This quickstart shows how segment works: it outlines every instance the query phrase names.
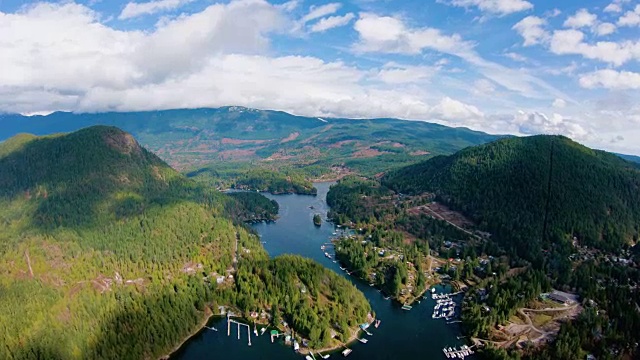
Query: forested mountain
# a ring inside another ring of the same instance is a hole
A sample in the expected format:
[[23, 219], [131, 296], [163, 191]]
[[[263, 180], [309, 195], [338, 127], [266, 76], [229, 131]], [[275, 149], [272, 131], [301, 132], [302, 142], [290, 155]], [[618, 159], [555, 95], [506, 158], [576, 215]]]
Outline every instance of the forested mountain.
[[[238, 301], [247, 296], [242, 284], [260, 281], [255, 274], [243, 269], [269, 265], [276, 260], [281, 268], [296, 273], [313, 287], [312, 279], [303, 278], [311, 265], [295, 259], [269, 260], [256, 237], [238, 223], [242, 220], [273, 215], [278, 206], [258, 194], [232, 197], [204, 188], [175, 171], [155, 155], [143, 148], [130, 134], [113, 127], [97, 126], [71, 133], [47, 136], [19, 135], [0, 144], [0, 359], [156, 358], [168, 352], [198, 326], [212, 308], [217, 311], [216, 303], [233, 306], [245, 313], [257, 310], [256, 304]], [[353, 287], [342, 283], [321, 293], [331, 300], [327, 306], [347, 298], [354, 304], [348, 311], [334, 310], [335, 318], [341, 321], [352, 317], [356, 321], [371, 309], [362, 294]], [[277, 306], [292, 295], [288, 289], [272, 290], [261, 306], [286, 316], [291, 314]], [[237, 272], [244, 274], [239, 285], [227, 277], [233, 270], [236, 241], [240, 250]], [[307, 320], [300, 328], [301, 335], [326, 330], [316, 323]], [[330, 275], [315, 268], [311, 270], [317, 278]], [[325, 309], [311, 307], [305, 310], [312, 314]]]
[[26, 132], [41, 135], [72, 131], [92, 125], [108, 125], [118, 127], [132, 134], [143, 145], [178, 170], [193, 171], [203, 168], [212, 169], [223, 175], [219, 168], [225, 168], [229, 162], [235, 162], [232, 168], [236, 171], [247, 166], [279, 170], [284, 166], [303, 167], [306, 175], [315, 177], [333, 167], [338, 170], [348, 169], [372, 174], [405, 164], [413, 163], [437, 154], [449, 154], [468, 146], [480, 144], [495, 140], [496, 136], [461, 128], [452, 128], [427, 122], [390, 119], [361, 120], [296, 116], [279, 111], [259, 110], [240, 107], [223, 107], [214, 109], [191, 109], [139, 112], [80, 114], [58, 112], [45, 116], [0, 115], [0, 141], [17, 134]]
[[526, 138], [510, 138], [463, 150], [451, 156], [441, 156], [395, 171], [384, 178], [383, 183], [398, 191], [410, 193], [434, 192], [441, 201], [475, 219], [480, 227], [492, 233], [495, 239], [530, 260], [540, 259], [544, 250], [552, 246], [566, 246], [574, 236], [583, 244], [609, 249], [620, 248], [623, 244], [637, 241], [640, 221], [640, 173], [636, 166], [612, 154], [587, 148], [562, 136], [534, 136]]

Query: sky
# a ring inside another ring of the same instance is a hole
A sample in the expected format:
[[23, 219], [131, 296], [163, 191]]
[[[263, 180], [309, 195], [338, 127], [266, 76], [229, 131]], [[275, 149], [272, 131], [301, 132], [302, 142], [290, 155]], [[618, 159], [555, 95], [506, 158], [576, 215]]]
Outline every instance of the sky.
[[40, 114], [56, 111], [90, 112], [151, 110], [235, 105], [280, 110], [303, 116], [367, 118], [387, 117], [434, 122], [450, 126], [461, 126], [496, 134], [561, 134], [595, 148], [640, 155], [640, 0], [355, 0], [335, 1], [297, 0], [154, 0], [150, 1], [86, 0], [45, 2], [0, 0], [0, 112]]

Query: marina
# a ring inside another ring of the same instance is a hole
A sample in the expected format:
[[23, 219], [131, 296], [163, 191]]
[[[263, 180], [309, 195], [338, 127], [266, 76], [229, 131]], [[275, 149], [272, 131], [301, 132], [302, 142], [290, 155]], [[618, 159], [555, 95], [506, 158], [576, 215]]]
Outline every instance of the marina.
[[[227, 317], [212, 317], [205, 326], [217, 328], [219, 333], [205, 328], [190, 339], [175, 353], [171, 355], [171, 359], [192, 360], [215, 357], [239, 359], [269, 359], [296, 360], [305, 359], [307, 354], [315, 359], [344, 356], [343, 352], [348, 348], [347, 357], [356, 360], [389, 359], [422, 359], [428, 352], [433, 359], [447, 359], [442, 349], [449, 347], [459, 349], [465, 344], [464, 339], [457, 339], [461, 335], [458, 324], [447, 325], [445, 321], [436, 320], [431, 317], [436, 301], [431, 297], [433, 293], [451, 293], [450, 287], [438, 285], [430, 290], [420, 303], [413, 304], [411, 311], [407, 311], [376, 287], [371, 287], [369, 282], [346, 274], [337, 260], [327, 258], [324, 253], [334, 254], [328, 245], [333, 232], [339, 233], [344, 230], [329, 226], [315, 227], [311, 220], [314, 213], [322, 213], [324, 217], [328, 209], [323, 200], [330, 183], [315, 184], [318, 190], [318, 197], [298, 195], [267, 195], [268, 198], [276, 200], [280, 205], [279, 219], [273, 223], [259, 223], [251, 225], [266, 243], [264, 247], [270, 255], [295, 254], [311, 258], [349, 280], [366, 296], [370, 303], [376, 319], [369, 320], [371, 326], [366, 329], [371, 335], [362, 332], [359, 337], [366, 339], [367, 344], [356, 340], [336, 350], [323, 349], [319, 352], [313, 349], [313, 356], [302, 342], [298, 343], [301, 354], [293, 351], [293, 339], [289, 337], [288, 345], [284, 346], [287, 334], [270, 327], [264, 331], [271, 336], [253, 336], [253, 322], [240, 328], [241, 342], [237, 338], [238, 331], [236, 323], [227, 321]], [[230, 324], [232, 336], [220, 336], [227, 332]], [[251, 347], [244, 337], [251, 334]], [[464, 358], [470, 360], [477, 356], [473, 354]], [[314, 211], [307, 209], [311, 204], [315, 207]], [[382, 327], [379, 319], [385, 319]], [[259, 335], [263, 329], [258, 325]]]
[[444, 348], [443, 351], [444, 355], [448, 358], [453, 359], [459, 358], [457, 359], [463, 359], [473, 354], [474, 354], [474, 352], [471, 348], [466, 345], [462, 345], [459, 350], [455, 347]]

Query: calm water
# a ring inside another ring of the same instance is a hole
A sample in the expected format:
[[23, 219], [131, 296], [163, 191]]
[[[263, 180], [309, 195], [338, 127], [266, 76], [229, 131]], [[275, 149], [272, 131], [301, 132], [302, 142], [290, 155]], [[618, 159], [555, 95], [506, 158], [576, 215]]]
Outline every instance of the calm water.
[[[371, 328], [372, 335], [366, 345], [358, 342], [349, 345], [353, 351], [347, 359], [446, 359], [441, 348], [463, 345], [462, 341], [457, 339], [459, 329], [457, 324], [447, 325], [444, 319], [434, 320], [431, 316], [435, 302], [430, 298], [414, 305], [412, 310], [408, 311], [403, 310], [394, 302], [387, 300], [373, 287], [346, 274], [331, 260], [325, 257], [321, 245], [327, 242], [335, 230], [333, 224], [325, 222], [320, 228], [313, 225], [312, 218], [314, 213], [321, 213], [325, 219], [328, 208], [324, 200], [331, 183], [317, 183], [318, 196], [286, 195], [268, 195], [270, 199], [275, 199], [280, 205], [280, 217], [277, 222], [269, 224], [262, 223], [254, 226], [265, 242], [264, 246], [271, 256], [275, 256], [286, 253], [297, 254], [314, 259], [326, 267], [349, 279], [362, 291], [369, 301], [378, 318], [382, 320], [379, 328]], [[172, 359], [303, 359], [290, 348], [276, 342], [272, 344], [267, 332], [262, 336], [256, 337], [251, 333], [251, 348], [247, 343], [247, 332], [245, 327], [238, 341], [236, 326], [232, 324], [231, 336], [227, 336], [226, 320], [213, 317], [208, 326], [215, 326], [219, 332], [204, 329], [191, 339], [174, 355]], [[344, 358], [337, 352], [332, 354], [331, 358]], [[439, 293], [444, 289], [438, 287]]]

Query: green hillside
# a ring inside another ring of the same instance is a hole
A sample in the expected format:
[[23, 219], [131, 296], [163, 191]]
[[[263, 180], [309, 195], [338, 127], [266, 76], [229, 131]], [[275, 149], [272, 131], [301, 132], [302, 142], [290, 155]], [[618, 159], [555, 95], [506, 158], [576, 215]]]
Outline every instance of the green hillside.
[[[202, 187], [176, 172], [158, 157], [140, 146], [130, 134], [113, 127], [97, 126], [71, 133], [41, 137], [21, 135], [0, 143], [0, 359], [157, 358], [167, 353], [199, 325], [211, 309], [217, 311], [217, 304], [232, 305], [245, 314], [259, 309], [256, 305], [238, 301], [243, 295], [242, 283], [261, 281], [243, 268], [276, 262], [303, 277], [308, 265], [294, 259], [269, 260], [256, 237], [248, 232], [238, 221], [274, 216], [278, 206], [257, 195], [231, 197]], [[358, 321], [370, 308], [363, 295], [342, 278], [337, 286], [319, 293], [329, 299], [353, 299], [353, 309], [335, 312], [336, 319]], [[290, 289], [272, 289], [268, 301], [259, 304], [286, 317], [292, 314], [276, 303], [292, 295]], [[216, 278], [232, 272], [236, 239], [240, 250], [238, 272], [245, 274], [240, 285], [229, 279], [217, 286]], [[298, 331], [307, 337], [313, 324], [307, 324]], [[324, 310], [308, 305], [310, 313]]]
[[394, 172], [383, 178], [383, 183], [397, 191], [409, 193], [434, 192], [440, 200], [474, 219], [480, 227], [492, 233], [495, 239], [529, 259], [540, 259], [543, 250], [568, 244], [574, 235], [581, 243], [608, 249], [620, 248], [623, 244], [637, 241], [640, 221], [640, 173], [635, 166], [612, 154], [587, 148], [564, 137], [556, 136], [534, 136], [526, 138], [510, 138], [463, 150], [451, 156], [441, 156]]

